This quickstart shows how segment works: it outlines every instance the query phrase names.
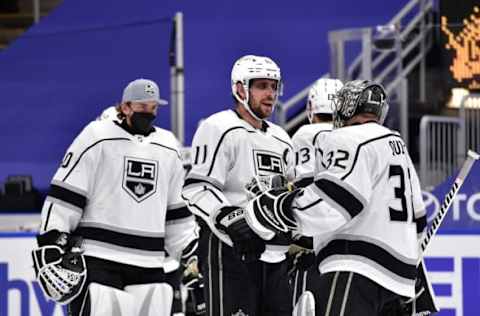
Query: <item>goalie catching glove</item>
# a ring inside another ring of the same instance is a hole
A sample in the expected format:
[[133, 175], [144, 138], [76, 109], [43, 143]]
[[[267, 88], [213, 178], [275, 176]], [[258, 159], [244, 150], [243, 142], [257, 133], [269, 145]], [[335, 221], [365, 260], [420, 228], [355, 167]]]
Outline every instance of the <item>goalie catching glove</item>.
[[271, 189], [261, 194], [249, 202], [246, 207], [245, 218], [250, 228], [259, 236], [264, 240], [271, 240], [278, 233], [284, 233], [297, 230], [297, 225], [292, 212], [292, 204], [294, 199], [301, 191], [300, 189], [296, 189], [290, 192], [287, 188], [278, 188], [274, 189]]
[[81, 292], [86, 280], [86, 266], [81, 247], [81, 238], [62, 232], [53, 230], [37, 236], [38, 248], [32, 251], [33, 262], [36, 276], [42, 289], [46, 296], [61, 304], [66, 304], [72, 301]]

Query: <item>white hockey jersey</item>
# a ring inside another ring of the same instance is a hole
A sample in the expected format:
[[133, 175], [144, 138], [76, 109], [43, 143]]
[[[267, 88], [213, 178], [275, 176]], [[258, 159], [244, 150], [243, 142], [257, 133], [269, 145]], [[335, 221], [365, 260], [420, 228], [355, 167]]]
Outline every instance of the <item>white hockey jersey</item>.
[[184, 249], [198, 237], [194, 218], [181, 197], [181, 191], [184, 180], [184, 173], [177, 146], [177, 141], [171, 132], [158, 128], [147, 136], [132, 135], [117, 122], [110, 120], [93, 121], [84, 128], [69, 148], [61, 165], [53, 178], [50, 191], [43, 206], [42, 215], [41, 233], [54, 229], [82, 236], [84, 240], [85, 255], [142, 267], [162, 267], [166, 249], [173, 257], [178, 257]]
[[[305, 188], [305, 192], [294, 200], [295, 215], [300, 227], [300, 234], [311, 235], [330, 233], [317, 254], [321, 273], [336, 271], [351, 271], [367, 277], [386, 288], [398, 294], [410, 297], [414, 297], [414, 286], [419, 253], [417, 232], [422, 232], [426, 224], [425, 210], [418, 178], [404, 142], [398, 134], [374, 122], [335, 129], [322, 139], [322, 143], [317, 145], [320, 155], [316, 165], [319, 171], [315, 178], [314, 183]], [[315, 204], [319, 197], [323, 200]]]
[[[216, 229], [210, 216], [224, 206], [234, 206], [245, 207], [247, 200], [245, 185], [256, 175], [282, 174], [293, 179], [294, 157], [293, 149], [289, 135], [281, 127], [266, 121], [262, 130], [256, 129], [243, 119], [233, 110], [226, 110], [215, 114], [202, 121], [194, 136], [191, 155], [193, 166], [186, 179], [183, 194], [192, 213], [200, 217], [221, 240], [231, 246], [232, 244], [230, 238]], [[261, 261], [272, 262], [278, 262], [285, 259], [285, 253], [288, 249], [288, 243], [275, 239], [271, 244], [267, 244], [266, 250], [261, 257]]]
[[315, 170], [315, 166], [317, 151], [315, 147], [315, 144], [320, 134], [330, 132], [333, 128], [333, 124], [329, 123], [316, 123], [301, 126], [293, 136], [292, 139], [296, 157], [295, 166], [295, 183], [297, 187], [303, 187], [313, 182], [313, 179], [316, 173]]

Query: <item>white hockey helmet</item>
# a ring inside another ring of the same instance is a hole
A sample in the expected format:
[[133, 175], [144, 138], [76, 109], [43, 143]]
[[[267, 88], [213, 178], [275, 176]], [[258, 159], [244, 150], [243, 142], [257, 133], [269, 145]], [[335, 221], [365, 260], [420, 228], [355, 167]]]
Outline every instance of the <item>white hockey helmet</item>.
[[315, 114], [333, 114], [334, 106], [333, 100], [337, 92], [342, 88], [343, 84], [339, 79], [321, 78], [316, 81], [312, 86], [309, 91], [307, 103], [307, 115], [311, 124]]
[[361, 113], [372, 113], [376, 116], [380, 124], [383, 124], [389, 109], [386, 92], [381, 84], [367, 80], [355, 80], [346, 83], [338, 92], [334, 100], [335, 108], [333, 115], [334, 121], [334, 127], [337, 128], [344, 126], [346, 122], [354, 116]]
[[[258, 120], [262, 120], [256, 116], [250, 108], [249, 103], [249, 88], [250, 80], [255, 79], [272, 79], [277, 81], [277, 93], [274, 101], [274, 105], [278, 100], [278, 96], [281, 95], [283, 89], [282, 85], [280, 69], [274, 61], [268, 57], [251, 55], [247, 55], [240, 58], [234, 63], [231, 74], [231, 83], [232, 93], [235, 99], [243, 105], [252, 116]], [[243, 86], [246, 96], [245, 101], [241, 98], [237, 91], [236, 85], [239, 81]]]

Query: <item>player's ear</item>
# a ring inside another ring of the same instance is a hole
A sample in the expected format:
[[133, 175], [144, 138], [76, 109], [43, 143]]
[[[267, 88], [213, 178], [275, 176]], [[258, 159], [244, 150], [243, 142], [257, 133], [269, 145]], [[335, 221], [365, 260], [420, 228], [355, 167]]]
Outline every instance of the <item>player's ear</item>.
[[242, 82], [237, 82], [236, 85], [236, 89], [239, 96], [244, 100], [246, 99], [246, 94], [244, 88], [244, 86], [240, 83]]
[[121, 104], [120, 107], [121, 112], [126, 116], [128, 116], [132, 111], [132, 109], [130, 105], [130, 102], [125, 102]]

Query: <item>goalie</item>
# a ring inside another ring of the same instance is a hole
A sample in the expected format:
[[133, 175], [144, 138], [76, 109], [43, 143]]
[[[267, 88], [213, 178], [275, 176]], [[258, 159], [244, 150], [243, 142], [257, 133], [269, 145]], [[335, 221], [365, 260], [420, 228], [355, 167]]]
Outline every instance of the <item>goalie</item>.
[[[381, 85], [368, 81], [356, 80], [346, 84], [336, 95], [334, 115], [334, 130], [317, 140], [316, 147], [319, 153], [316, 159], [316, 175], [312, 184], [290, 192], [286, 190], [271, 189], [250, 201], [246, 208], [245, 219], [254, 232], [264, 240], [269, 240], [279, 232], [291, 231], [308, 236], [322, 235], [323, 241], [316, 257], [321, 274], [317, 281], [322, 290], [314, 293], [316, 315], [348, 315], [363, 316], [382, 315], [382, 310], [388, 305], [405, 297], [415, 298], [415, 284], [419, 259], [419, 240], [426, 225], [425, 208], [422, 199], [419, 181], [404, 142], [399, 134], [381, 126], [388, 110], [385, 91]], [[436, 311], [433, 303], [430, 311]]]
[[184, 173], [175, 137], [168, 131], [153, 126], [158, 106], [167, 103], [159, 97], [159, 89], [154, 81], [139, 79], [130, 83], [125, 89], [115, 117], [92, 122], [84, 129], [69, 148], [60, 167], [52, 180], [50, 190], [43, 207], [40, 233], [37, 238], [39, 247], [33, 251], [34, 268], [42, 288], [47, 296], [57, 302], [68, 305], [69, 315], [171, 315], [175, 284], [168, 272], [172, 270], [165, 260], [167, 251], [174, 258], [187, 264], [195, 264], [197, 241], [197, 227], [193, 217], [181, 198]]

